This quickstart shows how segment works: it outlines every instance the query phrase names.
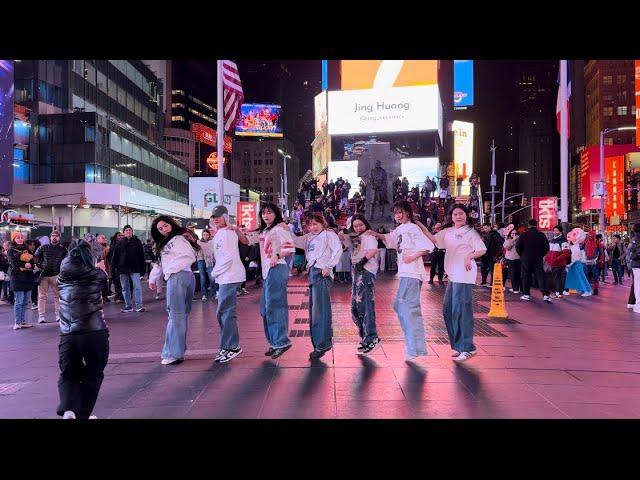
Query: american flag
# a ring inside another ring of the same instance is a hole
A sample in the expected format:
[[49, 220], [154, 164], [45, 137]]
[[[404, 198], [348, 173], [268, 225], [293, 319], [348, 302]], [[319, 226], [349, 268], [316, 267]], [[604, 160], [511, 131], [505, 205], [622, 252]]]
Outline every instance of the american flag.
[[240, 116], [243, 99], [243, 92], [237, 66], [235, 62], [228, 60], [222, 60], [223, 93], [224, 115], [224, 129], [228, 132], [234, 127], [237, 120]]

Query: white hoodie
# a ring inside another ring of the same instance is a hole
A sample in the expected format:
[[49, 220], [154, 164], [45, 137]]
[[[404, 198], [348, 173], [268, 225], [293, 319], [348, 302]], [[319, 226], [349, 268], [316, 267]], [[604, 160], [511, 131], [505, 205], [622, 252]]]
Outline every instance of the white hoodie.
[[238, 235], [233, 231], [222, 227], [213, 238], [215, 265], [210, 275], [214, 278], [215, 282], [221, 285], [235, 283], [240, 283], [246, 281], [246, 272], [239, 255], [238, 242]]
[[332, 231], [325, 229], [317, 235], [309, 233], [299, 237], [294, 237], [295, 248], [305, 249], [306, 258], [309, 268], [314, 267], [321, 269], [326, 268], [330, 270], [330, 275], [333, 279], [333, 269], [337, 264], [343, 252], [342, 245], [338, 236]]
[[196, 252], [188, 241], [181, 235], [176, 235], [165, 244], [160, 254], [160, 261], [155, 264], [149, 276], [149, 283], [157, 284], [159, 279], [163, 277], [166, 281], [174, 273], [182, 271], [187, 271], [191, 272], [191, 266], [196, 260]]

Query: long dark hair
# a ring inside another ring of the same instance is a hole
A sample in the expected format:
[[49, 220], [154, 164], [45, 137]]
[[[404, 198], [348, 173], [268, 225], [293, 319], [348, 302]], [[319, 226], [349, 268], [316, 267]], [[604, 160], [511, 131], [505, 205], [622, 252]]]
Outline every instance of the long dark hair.
[[[161, 215], [154, 220], [151, 226], [150, 232], [153, 239], [156, 244], [156, 250], [157, 254], [160, 254], [164, 246], [174, 237], [178, 235], [182, 235], [185, 233], [192, 233], [187, 229], [180, 226], [172, 217], [165, 215]], [[166, 237], [159, 232], [157, 225], [161, 221], [171, 225], [172, 229]], [[191, 238], [185, 238], [195, 251], [200, 251], [200, 246]]]
[[[281, 212], [279, 208], [275, 203], [267, 202], [262, 204], [259, 212], [260, 224], [258, 230], [261, 232], [272, 229], [274, 227], [280, 224], [284, 221]], [[267, 226], [266, 222], [262, 219], [262, 214], [265, 209], [269, 209], [275, 214], [275, 218], [271, 226]]]
[[443, 229], [452, 227], [454, 224], [452, 218], [452, 212], [456, 209], [461, 209], [465, 213], [466, 217], [466, 221], [467, 225], [473, 228], [475, 223], [474, 219], [470, 215], [469, 210], [467, 206], [461, 203], [455, 203], [448, 209], [446, 217], [446, 222], [441, 228]]
[[366, 229], [365, 231], [367, 230], [371, 230], [371, 227], [368, 221], [363, 214], [354, 214], [351, 220], [350, 232], [355, 233], [355, 231], [353, 227], [354, 221], [359, 220], [365, 225]]
[[404, 200], [399, 200], [394, 204], [393, 209], [395, 213], [395, 209], [400, 209], [406, 212], [408, 215], [409, 222], [414, 223], [413, 212], [413, 210], [411, 206], [408, 201]]

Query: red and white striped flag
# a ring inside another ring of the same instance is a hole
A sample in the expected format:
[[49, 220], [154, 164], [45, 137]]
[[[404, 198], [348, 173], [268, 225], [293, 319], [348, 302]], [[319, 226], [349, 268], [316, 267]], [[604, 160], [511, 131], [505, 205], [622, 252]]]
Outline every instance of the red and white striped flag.
[[235, 124], [241, 113], [241, 107], [243, 100], [243, 92], [239, 75], [238, 69], [235, 62], [228, 60], [222, 60], [223, 93], [224, 93], [223, 103], [224, 107], [224, 130], [227, 132], [235, 128]]

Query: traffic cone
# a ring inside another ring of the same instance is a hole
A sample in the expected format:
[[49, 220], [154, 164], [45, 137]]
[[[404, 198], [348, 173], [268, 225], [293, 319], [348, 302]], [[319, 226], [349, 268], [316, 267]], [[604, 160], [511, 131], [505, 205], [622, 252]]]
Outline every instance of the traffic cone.
[[505, 305], [503, 284], [502, 271], [502, 265], [498, 261], [494, 266], [492, 281], [491, 306], [488, 316], [496, 318], [508, 318], [508, 316]]

